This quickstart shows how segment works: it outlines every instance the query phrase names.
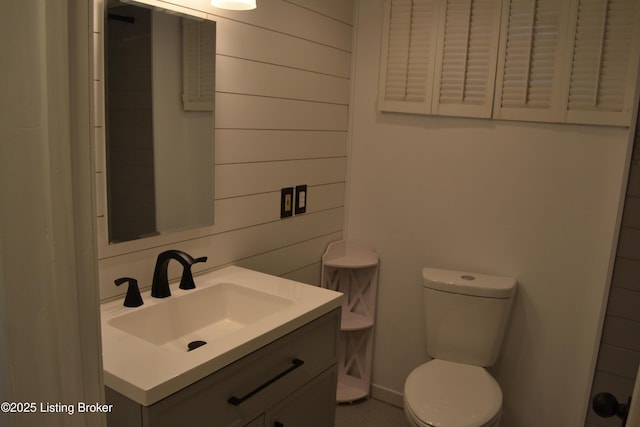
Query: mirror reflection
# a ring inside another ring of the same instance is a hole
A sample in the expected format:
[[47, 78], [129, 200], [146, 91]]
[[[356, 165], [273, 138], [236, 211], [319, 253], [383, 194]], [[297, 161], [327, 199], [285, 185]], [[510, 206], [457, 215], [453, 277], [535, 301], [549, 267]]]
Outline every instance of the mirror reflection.
[[200, 21], [118, 1], [109, 1], [106, 15], [105, 46], [107, 186], [109, 243], [117, 243], [182, 230], [213, 225], [214, 106], [215, 42], [215, 22]]

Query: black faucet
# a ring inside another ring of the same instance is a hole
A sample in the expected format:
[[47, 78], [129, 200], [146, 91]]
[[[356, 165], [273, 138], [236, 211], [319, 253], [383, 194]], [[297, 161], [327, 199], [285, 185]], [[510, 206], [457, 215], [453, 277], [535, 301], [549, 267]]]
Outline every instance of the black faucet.
[[127, 277], [123, 277], [115, 280], [116, 287], [125, 283], [129, 284], [126, 296], [123, 305], [126, 307], [138, 307], [144, 304], [140, 293], [137, 280], [133, 278]]
[[183, 270], [179, 289], [194, 289], [195, 286], [191, 270], [193, 264], [206, 261], [208, 257], [201, 257], [195, 259], [188, 254], [178, 250], [168, 250], [159, 254], [155, 266], [152, 284], [151, 296], [157, 298], [163, 298], [171, 296], [168, 280], [168, 275], [167, 271], [169, 262], [172, 258], [178, 261], [183, 265]]

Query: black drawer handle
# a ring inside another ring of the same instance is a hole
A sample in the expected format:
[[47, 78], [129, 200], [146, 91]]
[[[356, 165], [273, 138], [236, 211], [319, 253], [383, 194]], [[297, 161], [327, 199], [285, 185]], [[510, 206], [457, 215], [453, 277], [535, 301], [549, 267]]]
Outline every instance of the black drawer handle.
[[264, 383], [244, 396], [240, 398], [233, 396], [228, 399], [228, 403], [237, 406], [261, 391], [281, 378], [285, 376], [290, 373], [304, 364], [304, 361], [296, 358], [292, 360], [292, 366], [291, 366], [285, 370]]

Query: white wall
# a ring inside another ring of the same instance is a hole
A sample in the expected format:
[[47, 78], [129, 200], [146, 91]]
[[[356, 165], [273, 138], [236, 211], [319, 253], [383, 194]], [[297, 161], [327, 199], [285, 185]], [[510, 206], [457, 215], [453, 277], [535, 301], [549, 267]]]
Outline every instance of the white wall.
[[383, 0], [360, 2], [357, 16], [352, 121], [352, 137], [346, 233], [348, 238], [373, 243], [381, 258], [373, 379], [376, 386], [402, 392], [404, 380], [412, 369], [426, 360], [421, 282], [421, 268], [427, 266], [513, 276], [519, 280], [519, 289], [501, 358], [493, 370], [503, 390], [505, 426], [577, 426], [583, 424], [599, 333], [601, 309], [608, 282], [628, 145], [628, 129], [618, 128], [541, 124], [377, 113], [376, 106]]
[[[182, 249], [195, 256], [209, 256], [208, 263], [196, 265], [195, 270], [209, 269], [231, 263], [312, 283], [319, 282], [319, 262], [327, 244], [342, 237], [346, 163], [353, 2], [349, 1], [298, 0], [294, 1], [262, 0], [256, 10], [248, 12], [225, 12], [211, 7], [206, 0], [188, 0], [181, 2], [206, 13], [217, 22], [215, 168], [215, 226], [194, 238], [169, 244], [161, 240], [154, 247], [140, 251], [133, 245], [125, 245], [123, 254], [115, 254], [108, 248], [101, 253], [100, 268], [101, 298], [108, 298], [124, 292], [113, 285], [113, 280], [124, 275], [136, 277], [142, 286], [149, 286], [157, 253], [170, 248]], [[306, 214], [280, 220], [280, 188], [308, 184], [308, 206]], [[104, 203], [99, 203], [98, 222], [102, 237], [106, 226]], [[100, 117], [96, 121], [96, 143], [102, 144]], [[96, 45], [100, 45], [100, 22], [96, 22]], [[100, 72], [96, 76], [96, 93], [101, 94]], [[104, 180], [98, 159], [98, 181]], [[169, 273], [176, 278], [180, 272], [176, 268]]]

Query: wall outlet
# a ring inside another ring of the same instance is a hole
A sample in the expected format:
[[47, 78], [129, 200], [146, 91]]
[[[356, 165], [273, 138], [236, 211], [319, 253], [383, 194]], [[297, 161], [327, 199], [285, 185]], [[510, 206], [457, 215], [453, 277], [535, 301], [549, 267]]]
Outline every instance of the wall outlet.
[[295, 213], [296, 215], [305, 213], [307, 205], [307, 185], [299, 185], [296, 186], [295, 209]]
[[293, 187], [281, 188], [281, 207], [280, 218], [289, 217], [293, 215], [293, 195], [294, 191]]

